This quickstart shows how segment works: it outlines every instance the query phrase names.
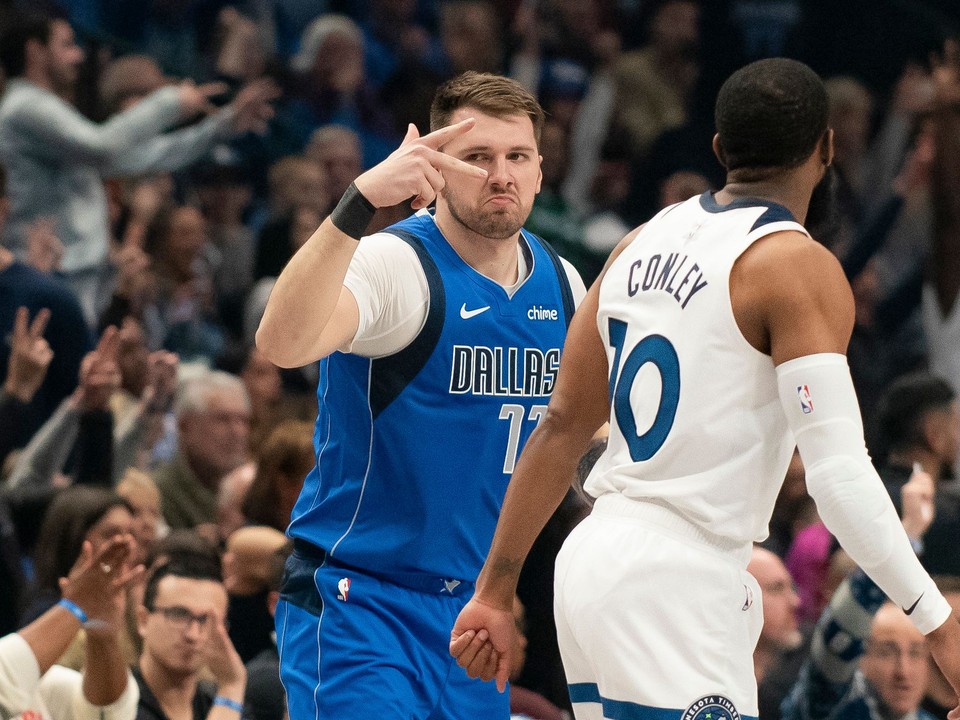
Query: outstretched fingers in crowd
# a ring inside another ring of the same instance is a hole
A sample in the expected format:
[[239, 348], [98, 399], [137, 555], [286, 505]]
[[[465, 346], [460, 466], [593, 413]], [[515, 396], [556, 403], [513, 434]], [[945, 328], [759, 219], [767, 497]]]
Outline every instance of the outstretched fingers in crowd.
[[114, 536], [95, 550], [91, 541], [84, 541], [80, 556], [72, 568], [68, 576], [59, 580], [62, 596], [76, 604], [85, 611], [96, 629], [97, 624], [112, 625], [117, 622], [117, 606], [127, 589], [142, 580], [145, 569], [143, 565], [133, 563], [136, 553], [136, 545], [133, 536], [128, 533]]

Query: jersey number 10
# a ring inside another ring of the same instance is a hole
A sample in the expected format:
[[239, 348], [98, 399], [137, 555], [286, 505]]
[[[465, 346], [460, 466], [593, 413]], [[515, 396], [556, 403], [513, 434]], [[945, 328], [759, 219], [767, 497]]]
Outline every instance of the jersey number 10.
[[[678, 356], [672, 343], [662, 335], [655, 334], [645, 337], [632, 348], [624, 359], [624, 346], [628, 326], [626, 322], [611, 317], [608, 324], [610, 343], [615, 351], [609, 381], [609, 393], [617, 425], [628, 446], [631, 458], [635, 463], [651, 459], [665, 442], [674, 422], [678, 406], [680, 393], [680, 372]], [[638, 372], [646, 363], [652, 363], [660, 373], [661, 389], [659, 404], [654, 421], [643, 434], [638, 434], [636, 419], [630, 399], [632, 389]]]

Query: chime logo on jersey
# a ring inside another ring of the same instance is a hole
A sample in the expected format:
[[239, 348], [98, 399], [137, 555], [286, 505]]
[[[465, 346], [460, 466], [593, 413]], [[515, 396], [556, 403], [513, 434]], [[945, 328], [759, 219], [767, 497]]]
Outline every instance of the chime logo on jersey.
[[813, 404], [812, 397], [808, 385], [802, 385], [797, 387], [797, 391], [800, 402], [801, 409], [804, 414], [809, 414], [813, 412]]
[[559, 311], [555, 308], [551, 308], [539, 305], [535, 305], [530, 307], [527, 314], [528, 319], [533, 320], [559, 320]]
[[681, 716], [681, 720], [740, 720], [741, 716], [730, 699], [720, 695], [709, 695], [700, 698], [690, 705]]
[[350, 578], [347, 577], [339, 579], [338, 583], [338, 599], [345, 602], [348, 600], [349, 592], [351, 584]]

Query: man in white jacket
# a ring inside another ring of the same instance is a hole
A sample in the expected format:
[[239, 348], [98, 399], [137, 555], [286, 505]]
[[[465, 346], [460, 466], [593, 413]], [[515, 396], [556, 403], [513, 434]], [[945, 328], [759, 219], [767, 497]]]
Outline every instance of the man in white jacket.
[[[190, 80], [157, 90], [132, 107], [101, 124], [92, 123], [67, 101], [73, 96], [83, 55], [66, 20], [29, 16], [13, 23], [0, 40], [0, 60], [8, 79], [0, 104], [0, 161], [7, 168], [10, 217], [3, 242], [19, 256], [25, 254], [27, 229], [39, 218], [49, 218], [65, 249], [61, 268], [91, 319], [101, 271], [108, 255], [109, 225], [103, 179], [178, 170], [196, 161], [218, 141], [252, 130], [265, 131], [276, 89], [268, 81], [256, 81], [242, 88], [230, 104], [214, 113], [210, 98], [227, 90], [219, 82], [197, 86]], [[202, 122], [175, 130], [178, 124], [209, 113]]]

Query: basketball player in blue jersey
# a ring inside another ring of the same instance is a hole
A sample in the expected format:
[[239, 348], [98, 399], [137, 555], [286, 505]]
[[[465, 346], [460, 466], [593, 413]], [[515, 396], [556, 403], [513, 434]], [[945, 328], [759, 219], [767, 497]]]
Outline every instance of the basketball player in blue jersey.
[[[407, 720], [507, 720], [509, 701], [492, 684], [471, 680], [448, 654], [449, 628], [470, 595], [491, 540], [506, 487], [521, 447], [543, 414], [555, 381], [568, 322], [586, 289], [574, 270], [543, 242], [522, 229], [541, 182], [538, 142], [544, 114], [534, 98], [514, 81], [493, 75], [466, 73], [439, 88], [431, 109], [431, 134], [420, 137], [412, 125], [401, 146], [382, 163], [358, 177], [335, 210], [286, 267], [276, 283], [257, 335], [258, 346], [279, 366], [300, 366], [321, 358], [315, 445], [317, 465], [306, 479], [288, 530], [295, 543], [275, 617], [282, 674], [291, 718]], [[375, 208], [395, 205], [411, 198], [418, 213], [361, 241]]]
[[609, 446], [585, 482], [585, 490], [596, 499], [591, 515], [570, 534], [557, 559], [555, 598], [559, 643], [577, 719], [733, 720], [757, 716], [757, 694], [751, 655], [762, 624], [761, 591], [746, 569], [753, 541], [764, 539], [775, 499], [796, 443], [805, 465], [807, 486], [824, 522], [849, 554], [926, 635], [933, 656], [955, 689], [960, 691], [960, 623], [915, 556], [864, 445], [861, 419], [844, 354], [853, 328], [853, 297], [838, 261], [803, 228], [815, 189], [827, 175], [833, 152], [826, 93], [818, 76], [796, 60], [772, 59], [751, 64], [734, 73], [721, 88], [716, 105], [715, 154], [728, 170], [725, 188], [667, 208], [627, 236], [617, 248], [574, 318], [548, 413], [528, 443], [511, 482], [493, 543], [472, 598], [452, 629], [451, 652], [471, 674], [504, 684], [513, 646], [512, 596], [524, 556], [566, 489], [577, 462], [599, 424], [610, 419]]

